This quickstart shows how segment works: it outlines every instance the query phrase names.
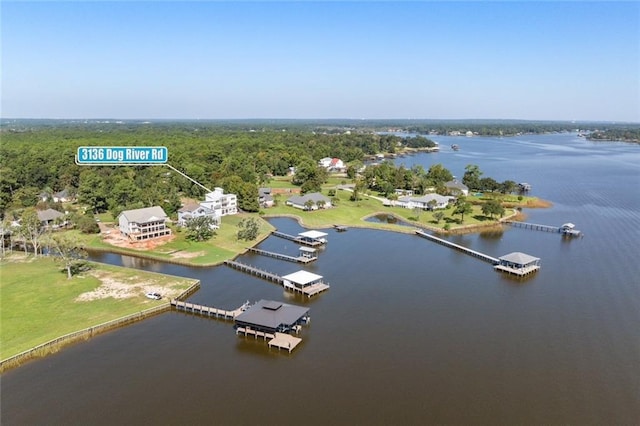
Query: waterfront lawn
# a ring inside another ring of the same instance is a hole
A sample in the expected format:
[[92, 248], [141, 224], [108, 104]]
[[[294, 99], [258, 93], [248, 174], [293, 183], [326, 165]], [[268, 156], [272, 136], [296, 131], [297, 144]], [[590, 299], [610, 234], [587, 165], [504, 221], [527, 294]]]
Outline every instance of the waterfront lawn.
[[[0, 359], [4, 359], [61, 336], [148, 309], [168, 302], [167, 298], [176, 296], [194, 284], [194, 280], [101, 264], [92, 264], [92, 269], [70, 279], [61, 270], [61, 265], [48, 258], [11, 254], [0, 262], [0, 298], [2, 302], [0, 321], [2, 328], [0, 339]], [[75, 301], [82, 294], [98, 290], [102, 296], [86, 301]], [[162, 301], [145, 298], [145, 291], [156, 291], [166, 296]], [[131, 292], [131, 297], [116, 299], [107, 295], [126, 290]]]
[[186, 263], [201, 265], [211, 265], [218, 264], [239, 254], [244, 252], [248, 246], [253, 245], [253, 242], [239, 241], [236, 237], [238, 229], [237, 225], [243, 218], [254, 217], [258, 220], [260, 225], [258, 239], [264, 239], [274, 228], [256, 214], [238, 214], [223, 217], [221, 227], [216, 231], [216, 235], [208, 241], [200, 242], [189, 241], [185, 237], [186, 233], [178, 226], [172, 228], [174, 239], [153, 249], [138, 249], [115, 246], [103, 241], [101, 235], [83, 235], [73, 230], [85, 244], [88, 249], [106, 250], [135, 255], [142, 255], [162, 260], [171, 260]]
[[485, 225], [497, 222], [496, 220], [484, 216], [481, 211], [481, 205], [474, 205], [472, 213], [465, 215], [464, 222], [460, 223], [460, 216], [453, 214], [454, 208], [439, 210], [445, 214], [444, 218], [437, 223], [433, 216], [434, 212], [424, 211], [416, 212], [412, 210], [399, 207], [385, 207], [381, 201], [363, 195], [361, 200], [355, 201], [350, 201], [351, 191], [336, 190], [336, 195], [338, 202], [335, 207], [311, 211], [304, 211], [285, 205], [286, 199], [281, 200], [278, 206], [264, 210], [266, 215], [293, 215], [300, 218], [303, 224], [308, 227], [327, 228], [335, 224], [351, 226], [363, 226], [405, 232], [414, 232], [410, 227], [376, 222], [366, 222], [364, 218], [377, 214], [391, 214], [405, 221], [415, 225], [436, 230], [444, 229], [447, 225], [452, 230], [473, 225]]

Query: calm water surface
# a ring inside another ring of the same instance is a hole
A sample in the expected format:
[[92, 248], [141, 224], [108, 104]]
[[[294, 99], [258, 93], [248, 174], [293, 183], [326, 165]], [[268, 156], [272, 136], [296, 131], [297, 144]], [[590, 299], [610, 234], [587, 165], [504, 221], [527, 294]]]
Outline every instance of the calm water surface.
[[[202, 287], [190, 301], [234, 309], [245, 301], [266, 298], [310, 306], [312, 324], [302, 332], [303, 344], [291, 355], [269, 350], [263, 341], [236, 337], [231, 324], [172, 312], [105, 334], [2, 375], [2, 424], [244, 424], [640, 424], [640, 269], [638, 243], [640, 239], [640, 146], [620, 143], [591, 143], [570, 134], [507, 138], [438, 138], [443, 151], [398, 159], [408, 165], [441, 163], [461, 178], [467, 164], [477, 164], [487, 177], [531, 182], [534, 195], [555, 202], [552, 209], [526, 210], [529, 222], [556, 225], [571, 221], [586, 234], [584, 238], [566, 240], [555, 234], [519, 229], [452, 237], [455, 242], [497, 257], [515, 250], [542, 257], [542, 269], [530, 279], [520, 280], [496, 273], [486, 263], [411, 235], [353, 228], [341, 234], [329, 229], [329, 244], [307, 270], [323, 275], [332, 286], [329, 291], [309, 301], [284, 293], [282, 288], [225, 267], [194, 269], [113, 255], [100, 255], [101, 261], [201, 279]], [[283, 275], [300, 269], [296, 264], [247, 254], [238, 259]], [[259, 247], [295, 255], [298, 246], [273, 236]], [[271, 222], [283, 232], [298, 233], [302, 229], [291, 219], [276, 219]], [[460, 152], [447, 150], [452, 143], [460, 145]]]

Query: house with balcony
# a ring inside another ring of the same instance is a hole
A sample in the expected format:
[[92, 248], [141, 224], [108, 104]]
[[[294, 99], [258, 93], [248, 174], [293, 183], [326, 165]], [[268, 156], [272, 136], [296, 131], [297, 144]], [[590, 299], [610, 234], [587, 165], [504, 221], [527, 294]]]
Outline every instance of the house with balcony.
[[238, 207], [237, 196], [234, 194], [225, 194], [223, 189], [219, 187], [215, 187], [213, 192], [207, 193], [205, 196], [205, 201], [201, 202], [200, 205], [210, 210], [214, 211], [216, 215], [220, 217], [228, 215], [238, 214]]
[[122, 234], [127, 236], [131, 241], [141, 241], [166, 236], [171, 234], [171, 230], [167, 226], [168, 217], [164, 211], [160, 206], [154, 206], [152, 207], [123, 211], [118, 217], [119, 229]]
[[204, 216], [211, 217], [213, 220], [215, 229], [218, 229], [221, 222], [221, 218], [220, 211], [213, 210], [207, 207], [195, 202], [188, 202], [183, 205], [178, 211], [178, 224], [182, 226], [186, 225], [187, 221], [193, 219]]

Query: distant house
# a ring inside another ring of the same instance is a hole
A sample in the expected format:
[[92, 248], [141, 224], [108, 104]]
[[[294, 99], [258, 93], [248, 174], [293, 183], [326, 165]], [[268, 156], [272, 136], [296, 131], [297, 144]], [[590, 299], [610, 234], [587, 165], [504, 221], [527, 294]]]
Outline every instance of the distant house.
[[274, 204], [274, 197], [273, 199], [271, 188], [259, 188], [259, 204], [261, 207], [268, 208], [273, 206]]
[[420, 197], [410, 197], [408, 196], [399, 198], [395, 203], [396, 206], [413, 209], [414, 208], [420, 208], [426, 210], [445, 209], [450, 202], [452, 202], [456, 197], [444, 196], [437, 194], [427, 194]]
[[286, 205], [287, 205], [304, 210], [316, 210], [320, 208], [319, 203], [322, 205], [322, 208], [331, 208], [331, 200], [327, 197], [321, 194], [322, 193], [311, 193], [300, 196], [300, 195], [293, 196], [286, 201]]
[[222, 216], [237, 214], [238, 210], [237, 196], [234, 194], [225, 194], [223, 189], [219, 187], [215, 187], [213, 192], [207, 193], [205, 196], [205, 201], [201, 202], [200, 205], [208, 209], [215, 211], [215, 215]]
[[399, 189], [395, 189], [394, 192], [396, 194], [399, 196], [412, 196], [414, 195], [414, 191], [413, 190]]
[[54, 202], [59, 202], [63, 203], [66, 202], [70, 202], [74, 200], [74, 198], [69, 192], [66, 188], [64, 190], [57, 192], [52, 195], [52, 198]]
[[344, 162], [338, 158], [326, 157], [319, 160], [318, 165], [330, 171], [341, 172], [346, 169]]
[[453, 180], [445, 183], [444, 186], [448, 189], [450, 193], [458, 195], [468, 196], [469, 192], [469, 188], [461, 182], [457, 180]]
[[118, 216], [119, 228], [122, 234], [128, 236], [130, 240], [139, 241], [162, 237], [171, 234], [171, 230], [166, 225], [168, 217], [162, 208], [158, 206], [124, 211]]
[[218, 212], [198, 203], [190, 202], [184, 205], [178, 211], [178, 224], [184, 226], [188, 220], [197, 218], [205, 216], [213, 218], [216, 230], [218, 228], [221, 221], [221, 217]]
[[48, 227], [57, 227], [56, 221], [62, 222], [62, 218], [64, 217], [64, 214], [56, 210], [50, 208], [48, 209], [36, 212], [39, 219], [43, 226]]

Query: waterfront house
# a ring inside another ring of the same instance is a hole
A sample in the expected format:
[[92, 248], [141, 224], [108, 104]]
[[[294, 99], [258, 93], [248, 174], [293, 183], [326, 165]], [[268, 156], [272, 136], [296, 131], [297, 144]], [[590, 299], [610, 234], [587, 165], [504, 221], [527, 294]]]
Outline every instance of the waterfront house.
[[469, 192], [469, 188], [461, 182], [455, 179], [453, 180], [445, 183], [444, 185], [445, 187], [451, 194], [458, 195], [468, 196]]
[[265, 333], [275, 334], [276, 332], [287, 333], [299, 329], [296, 327], [309, 321], [309, 308], [293, 305], [275, 301], [264, 300], [260, 300], [239, 315], [235, 317], [235, 328], [248, 329]]
[[444, 196], [437, 194], [426, 194], [420, 197], [409, 197], [411, 196], [400, 197], [395, 203], [396, 206], [412, 209], [415, 208], [419, 208], [425, 210], [445, 209], [449, 203], [455, 200], [455, 197], [448, 196]]
[[64, 190], [57, 192], [52, 195], [52, 198], [54, 202], [59, 202], [63, 203], [66, 202], [70, 202], [74, 200], [74, 198], [67, 189], [64, 189]]
[[292, 196], [286, 201], [286, 205], [292, 206], [292, 207], [304, 210], [316, 210], [320, 208], [329, 208], [332, 206], [329, 198], [325, 196], [320, 193], [316, 192], [317, 193], [311, 193], [300, 196], [301, 195]]
[[214, 223], [214, 228], [218, 229], [221, 221], [221, 217], [219, 211], [213, 210], [201, 204], [192, 202], [188, 202], [183, 205], [178, 211], [178, 224], [182, 226], [186, 225], [188, 220], [193, 219], [200, 217], [206, 216], [212, 218]]
[[234, 194], [225, 194], [223, 189], [219, 187], [215, 187], [213, 192], [207, 193], [205, 196], [205, 201], [200, 203], [203, 206], [216, 212], [215, 214], [221, 217], [222, 216], [237, 214], [238, 212], [237, 196]]
[[128, 236], [130, 240], [137, 241], [157, 238], [171, 234], [171, 230], [167, 226], [168, 217], [164, 211], [160, 206], [154, 206], [152, 207], [123, 211], [118, 217], [119, 229], [122, 234]]

